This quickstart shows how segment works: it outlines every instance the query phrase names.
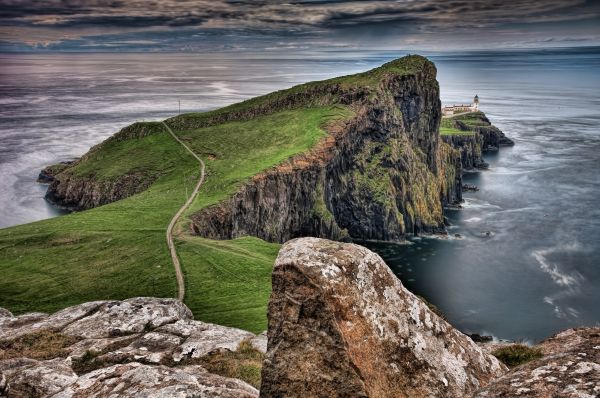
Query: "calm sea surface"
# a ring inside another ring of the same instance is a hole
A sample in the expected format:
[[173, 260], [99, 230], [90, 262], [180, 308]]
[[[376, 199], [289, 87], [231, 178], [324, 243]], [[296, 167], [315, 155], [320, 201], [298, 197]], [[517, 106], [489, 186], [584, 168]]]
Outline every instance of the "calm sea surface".
[[[475, 93], [480, 95], [482, 111], [517, 144], [487, 157], [491, 170], [467, 175], [465, 181], [479, 185], [480, 192], [466, 194], [464, 209], [449, 213], [452, 224], [449, 235], [460, 234], [462, 239], [421, 238], [406, 244], [371, 244], [409, 288], [433, 302], [463, 331], [491, 334], [499, 338], [537, 340], [568, 326], [600, 324], [600, 72], [600, 48], [581, 50], [571, 50], [428, 54], [437, 64], [443, 102], [469, 102]], [[42, 200], [46, 187], [35, 182], [40, 167], [79, 156], [89, 148], [135, 120], [159, 120], [177, 114], [180, 100], [182, 112], [207, 110], [303, 82], [362, 71], [405, 54], [401, 53], [317, 53], [294, 57], [173, 55], [169, 54], [120, 54], [0, 55], [0, 228], [52, 217], [60, 214]]]

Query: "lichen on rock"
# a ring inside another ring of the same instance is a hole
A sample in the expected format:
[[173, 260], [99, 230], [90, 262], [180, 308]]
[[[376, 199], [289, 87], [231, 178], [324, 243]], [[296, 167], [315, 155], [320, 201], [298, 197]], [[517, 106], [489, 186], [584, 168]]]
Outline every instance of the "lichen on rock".
[[332, 397], [352, 396], [385, 397], [465, 397], [506, 372], [506, 367], [480, 349], [475, 343], [432, 312], [422, 301], [405, 289], [379, 256], [360, 246], [313, 238], [300, 238], [286, 243], [280, 251], [273, 274], [273, 290], [269, 304], [268, 352], [263, 367], [261, 397], [299, 396]]

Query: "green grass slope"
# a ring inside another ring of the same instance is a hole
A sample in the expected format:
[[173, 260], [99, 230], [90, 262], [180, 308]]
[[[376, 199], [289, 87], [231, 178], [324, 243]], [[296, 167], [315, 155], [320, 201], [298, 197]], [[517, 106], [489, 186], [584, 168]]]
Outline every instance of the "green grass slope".
[[[165, 239], [166, 227], [197, 182], [199, 171], [196, 160], [167, 133], [160, 123], [136, 123], [94, 148], [66, 172], [83, 177], [109, 181], [125, 174], [146, 173], [156, 178], [149, 189], [126, 199], [83, 212], [0, 230], [0, 305], [17, 313], [32, 311], [53, 311], [82, 302], [100, 299], [120, 299], [136, 296], [176, 297], [176, 279]], [[210, 112], [181, 115], [167, 121], [176, 134], [205, 160], [207, 178], [188, 214], [219, 201], [234, 193], [249, 178], [295, 155], [311, 148], [325, 135], [324, 126], [333, 121], [351, 118], [354, 112], [338, 103], [339, 89], [355, 90], [373, 95], [382, 78], [389, 74], [401, 75], [410, 74], [432, 67], [424, 57], [409, 56], [364, 73], [305, 84], [259, 97]], [[187, 234], [188, 222], [184, 216], [175, 229], [175, 239], [186, 282], [186, 302], [197, 319], [259, 332], [266, 329], [266, 307], [270, 291], [271, 271], [279, 246], [252, 237], [226, 241], [212, 241]]]
[[[0, 305], [18, 313], [28, 311], [54, 311], [67, 306], [96, 299], [119, 299], [140, 295], [174, 297], [177, 289], [172, 265], [165, 242], [165, 230], [170, 220], [192, 190], [198, 178], [197, 163], [164, 129], [139, 138], [111, 139], [95, 148], [71, 170], [78, 175], [109, 179], [128, 172], [140, 170], [161, 175], [148, 190], [126, 199], [90, 210], [34, 223], [0, 230]], [[235, 192], [242, 183], [252, 176], [312, 147], [324, 134], [323, 125], [333, 120], [350, 117], [351, 112], [338, 106], [283, 111], [246, 121], [230, 122], [206, 128], [177, 132], [195, 151], [206, 159], [208, 178], [191, 210], [197, 210], [222, 199]], [[260, 332], [266, 328], [266, 306], [270, 290], [270, 274], [279, 246], [251, 238], [220, 242], [190, 237], [180, 232], [177, 243], [187, 285], [186, 301], [198, 319]]]

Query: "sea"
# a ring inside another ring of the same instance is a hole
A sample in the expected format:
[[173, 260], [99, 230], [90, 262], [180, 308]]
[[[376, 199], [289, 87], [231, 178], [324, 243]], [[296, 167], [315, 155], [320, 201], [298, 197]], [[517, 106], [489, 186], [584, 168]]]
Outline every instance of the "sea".
[[[443, 103], [468, 103], [478, 93], [481, 108], [493, 123], [515, 142], [515, 146], [484, 155], [490, 169], [466, 174], [465, 182], [477, 185], [480, 191], [466, 194], [462, 209], [447, 211], [451, 224], [448, 237], [420, 236], [402, 244], [368, 243], [369, 247], [379, 253], [407, 287], [437, 306], [455, 326], [465, 333], [477, 333], [503, 339], [535, 342], [568, 327], [600, 324], [600, 47], [530, 50], [423, 53], [436, 63]], [[408, 53], [404, 51], [318, 51], [299, 54], [265, 53], [223, 54], [110, 53], [84, 54], [0, 54], [0, 229], [64, 214], [44, 201], [45, 185], [35, 182], [40, 169], [49, 164], [74, 159], [121, 128], [135, 121], [159, 120], [184, 112], [209, 110], [295, 84], [367, 70]]]

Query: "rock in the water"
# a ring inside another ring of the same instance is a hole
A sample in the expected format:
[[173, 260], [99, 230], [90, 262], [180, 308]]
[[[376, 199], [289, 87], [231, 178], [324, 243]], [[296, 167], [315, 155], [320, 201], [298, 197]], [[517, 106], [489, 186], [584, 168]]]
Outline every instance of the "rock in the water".
[[249, 398], [258, 396], [258, 391], [249, 385], [241, 381], [223, 377], [209, 373], [200, 366], [190, 366], [178, 368], [172, 368], [165, 366], [152, 366], [131, 362], [131, 363], [115, 365], [88, 373], [82, 376], [74, 383], [52, 398], [67, 398], [80, 397], [93, 398], [116, 397], [211, 397], [233, 398]]
[[508, 370], [495, 358], [483, 352], [474, 342], [429, 310], [423, 302], [404, 288], [379, 256], [360, 246], [313, 238], [301, 238], [286, 243], [280, 251], [273, 273], [273, 290], [269, 304], [268, 349], [262, 372], [261, 397], [466, 397]]
[[552, 397], [569, 398], [596, 397], [600, 396], [600, 328], [590, 328], [568, 329], [544, 341], [536, 347], [543, 349], [544, 357], [517, 367], [513, 371], [494, 381], [474, 396], [478, 398], [505, 397], [530, 397], [541, 398]]

